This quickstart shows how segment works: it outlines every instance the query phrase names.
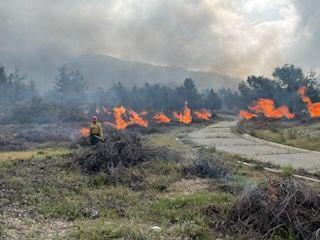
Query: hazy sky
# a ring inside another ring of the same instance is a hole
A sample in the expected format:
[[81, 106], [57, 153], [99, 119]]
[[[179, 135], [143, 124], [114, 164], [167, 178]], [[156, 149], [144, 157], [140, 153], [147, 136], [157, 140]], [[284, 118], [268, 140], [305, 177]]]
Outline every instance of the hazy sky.
[[269, 74], [276, 65], [287, 63], [293, 63], [301, 66], [308, 70], [320, 70], [320, 0], [160, 0], [0, 0], [0, 51], [7, 51], [15, 54], [38, 55], [46, 62], [50, 57], [59, 60], [59, 56], [92, 53], [105, 54], [127, 59], [165, 65], [180, 66], [192, 69], [200, 69], [211, 70], [230, 75], [244, 78], [249, 74]]

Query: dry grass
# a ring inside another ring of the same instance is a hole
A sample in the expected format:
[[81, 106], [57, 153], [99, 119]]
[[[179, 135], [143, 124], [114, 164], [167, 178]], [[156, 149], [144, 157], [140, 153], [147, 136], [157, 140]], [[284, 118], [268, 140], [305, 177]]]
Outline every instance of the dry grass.
[[38, 149], [22, 151], [14, 151], [4, 152], [0, 152], [0, 161], [14, 160], [25, 159], [32, 159], [42, 157], [40, 158], [47, 157], [52, 157], [67, 154], [71, 152], [68, 148], [54, 148], [50, 148]]
[[320, 123], [314, 122], [307, 124], [302, 124], [298, 122], [294, 122], [289, 124], [280, 122], [276, 123], [268, 123], [256, 122], [241, 122], [235, 130], [241, 133], [246, 133], [255, 137], [278, 143], [300, 148], [302, 148], [316, 151], [320, 151]]
[[320, 194], [311, 187], [306, 185], [301, 182], [290, 179], [286, 179], [278, 182], [272, 182], [254, 187], [248, 188], [238, 197], [230, 211], [227, 222], [228, 229], [242, 233], [248, 233], [248, 238], [261, 239], [274, 239], [273, 237], [278, 236], [287, 239], [318, 240], [320, 236]]

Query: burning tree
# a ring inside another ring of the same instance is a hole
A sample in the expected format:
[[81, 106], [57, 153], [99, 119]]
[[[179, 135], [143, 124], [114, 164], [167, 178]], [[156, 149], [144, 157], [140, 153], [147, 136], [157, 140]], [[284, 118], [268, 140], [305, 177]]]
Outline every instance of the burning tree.
[[284, 66], [276, 68], [273, 73], [273, 79], [268, 78], [260, 76], [252, 76], [248, 77], [247, 81], [243, 82], [239, 85], [239, 89], [241, 96], [240, 107], [245, 108], [251, 104], [254, 101], [260, 98], [273, 99], [276, 105], [285, 105], [293, 112], [297, 113], [302, 111], [305, 107], [302, 101], [298, 92], [298, 89], [303, 86], [307, 86], [308, 90], [313, 97], [313, 101], [320, 101], [318, 92], [319, 88], [319, 81], [315, 77], [314, 73], [307, 75], [303, 73], [302, 69], [293, 65], [284, 65]]
[[307, 104], [307, 107], [310, 114], [312, 118], [315, 118], [320, 117], [320, 102], [313, 103], [311, 99], [306, 95], [306, 92], [307, 88], [305, 87], [301, 87], [298, 91], [301, 96], [302, 101]]

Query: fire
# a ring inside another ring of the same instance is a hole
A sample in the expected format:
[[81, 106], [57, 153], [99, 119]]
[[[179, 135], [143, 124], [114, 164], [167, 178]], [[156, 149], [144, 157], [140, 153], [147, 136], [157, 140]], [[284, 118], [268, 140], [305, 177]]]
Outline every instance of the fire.
[[184, 109], [182, 113], [173, 112], [174, 117], [180, 122], [188, 124], [192, 121], [191, 111], [188, 107], [186, 101]]
[[126, 109], [122, 106], [118, 107], [114, 107], [113, 110], [113, 114], [115, 121], [115, 127], [118, 129], [125, 129], [128, 125], [128, 123], [124, 120], [122, 116], [123, 116], [123, 115], [126, 111]]
[[81, 136], [86, 137], [88, 137], [90, 134], [90, 130], [91, 129], [87, 128], [84, 127], [80, 129], [80, 132]]
[[129, 111], [130, 117], [130, 123], [139, 125], [140, 126], [147, 128], [148, 126], [148, 121], [143, 119], [134, 111], [130, 109]]
[[204, 109], [202, 109], [202, 110], [194, 112], [194, 115], [199, 119], [204, 120], [208, 120], [206, 121], [210, 120], [211, 116], [212, 118], [212, 115], [208, 110]]
[[257, 115], [252, 113], [250, 113], [246, 111], [242, 110], [240, 110], [239, 115], [241, 117], [247, 120], [249, 120], [253, 118], [257, 117]]
[[158, 123], [168, 123], [172, 120], [165, 115], [166, 114], [160, 113], [156, 113], [153, 118], [155, 122], [156, 121]]
[[280, 118], [285, 117], [289, 119], [295, 118], [294, 117], [295, 115], [291, 113], [286, 105], [276, 108], [273, 100], [271, 99], [260, 98], [255, 104], [254, 106], [249, 107], [249, 109], [257, 113], [262, 113], [265, 117], [272, 118]]
[[315, 118], [320, 117], [320, 102], [312, 103], [311, 99], [306, 95], [306, 87], [301, 87], [298, 91], [301, 97], [303, 102], [307, 104], [307, 107], [310, 114], [312, 118]]
[[114, 127], [119, 130], [124, 129], [130, 125], [135, 124], [147, 128], [148, 126], [148, 121], [139, 116], [136, 112], [130, 109], [129, 112], [129, 119], [128, 121], [123, 118], [123, 116], [126, 112], [126, 108], [125, 108], [122, 106], [118, 107], [113, 108], [113, 115], [115, 120], [115, 124], [108, 122], [104, 123]]

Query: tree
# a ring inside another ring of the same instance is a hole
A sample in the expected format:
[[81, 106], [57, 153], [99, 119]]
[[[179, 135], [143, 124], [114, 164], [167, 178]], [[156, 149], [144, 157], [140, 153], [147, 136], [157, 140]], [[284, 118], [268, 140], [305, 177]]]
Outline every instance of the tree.
[[131, 105], [130, 93], [129, 92], [127, 88], [122, 85], [123, 84], [119, 82], [115, 84], [108, 90], [109, 95], [114, 99], [114, 105], [122, 105], [127, 107]]
[[218, 95], [221, 100], [222, 106], [223, 109], [229, 111], [235, 111], [239, 107], [240, 97], [239, 93], [228, 88], [223, 88], [218, 91]]
[[292, 112], [300, 112], [305, 106], [301, 99], [300, 95], [298, 93], [298, 89], [303, 86], [306, 86], [308, 90], [308, 93], [313, 101], [319, 101], [319, 82], [314, 73], [310, 73], [309, 75], [305, 75], [302, 70], [302, 69], [293, 65], [286, 64], [285, 66], [278, 67], [274, 70], [273, 75], [274, 79], [270, 79], [262, 76], [249, 76], [246, 82], [242, 82], [239, 86], [242, 107], [246, 107], [252, 103], [255, 100], [259, 98], [271, 98], [275, 101], [277, 106], [283, 105], [287, 105]]
[[0, 67], [0, 111], [6, 113], [16, 106], [20, 104], [25, 102], [31, 98], [39, 95], [37, 90], [33, 82], [27, 83], [26, 82], [27, 77], [26, 74], [21, 75], [17, 69], [12, 73], [7, 74], [4, 67]]
[[198, 91], [194, 82], [195, 81], [190, 78], [186, 78], [182, 86], [177, 87], [175, 91], [175, 100], [174, 102], [177, 109], [184, 105], [184, 102], [187, 101], [189, 106], [193, 109], [197, 109], [203, 107], [203, 105], [201, 102], [201, 96], [198, 92]]
[[59, 67], [57, 77], [55, 81], [55, 88], [57, 95], [58, 99], [56, 99], [56, 101], [72, 106], [77, 106], [86, 102], [87, 83], [84, 79], [83, 75], [81, 74], [79, 70], [72, 70], [68, 69], [65, 65], [63, 65]]
[[171, 112], [171, 102], [173, 94], [171, 89], [170, 88], [165, 86], [161, 86], [160, 84], [156, 84], [150, 85], [152, 84], [145, 83], [143, 90], [146, 93], [144, 93], [146, 104], [146, 109], [157, 111], [166, 112]]
[[215, 93], [213, 89], [211, 89], [206, 93], [205, 93], [203, 97], [204, 99], [204, 104], [206, 108], [212, 111], [217, 110], [221, 108], [221, 100], [216, 92]]
[[302, 101], [300, 96], [297, 92], [300, 87], [305, 86], [308, 88], [308, 92], [313, 100], [317, 99], [317, 96], [319, 96], [319, 84], [313, 73], [306, 76], [301, 68], [293, 65], [286, 64], [286, 65], [276, 68], [273, 73], [275, 80], [279, 85], [281, 89], [279, 91], [275, 91], [275, 95], [274, 98], [279, 102], [287, 105], [291, 110], [295, 112], [299, 112], [305, 107]]
[[304, 83], [305, 76], [301, 68], [293, 65], [291, 65], [287, 64], [281, 67], [277, 67], [272, 74], [276, 81], [277, 82], [278, 82], [281, 87], [286, 89], [289, 91], [297, 91]]

